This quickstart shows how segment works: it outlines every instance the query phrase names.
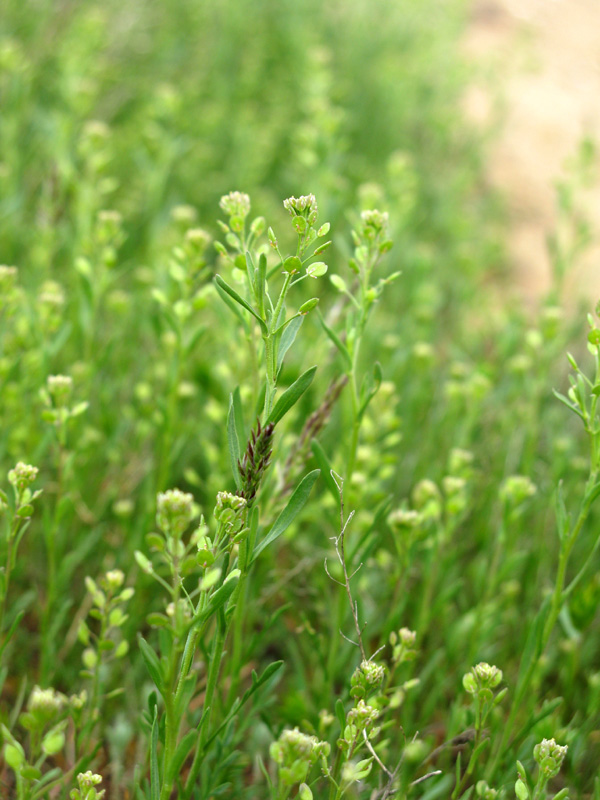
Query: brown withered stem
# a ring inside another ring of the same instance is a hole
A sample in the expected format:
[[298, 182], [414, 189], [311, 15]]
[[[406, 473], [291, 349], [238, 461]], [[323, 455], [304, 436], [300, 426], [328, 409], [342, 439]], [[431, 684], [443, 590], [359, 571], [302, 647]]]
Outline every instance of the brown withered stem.
[[283, 486], [281, 490], [282, 495], [288, 494], [294, 487], [294, 474], [303, 467], [307, 459], [311, 443], [327, 423], [334, 405], [348, 381], [348, 377], [344, 375], [333, 380], [328, 387], [321, 404], [308, 418], [296, 442], [293, 446], [285, 463], [282, 476]]
[[269, 423], [262, 428], [259, 418], [256, 425], [252, 431], [242, 458], [238, 463], [238, 467], [242, 483], [241, 495], [246, 499], [248, 508], [252, 506], [258, 489], [265, 472], [269, 465], [272, 452], [272, 440], [274, 428], [274, 423]]

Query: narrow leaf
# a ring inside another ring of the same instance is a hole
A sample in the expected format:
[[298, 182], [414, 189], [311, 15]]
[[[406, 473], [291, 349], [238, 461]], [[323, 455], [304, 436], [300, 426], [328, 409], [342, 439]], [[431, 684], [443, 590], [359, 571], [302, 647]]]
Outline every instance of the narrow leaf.
[[202, 622], [224, 606], [233, 593], [239, 581], [239, 575], [231, 573], [227, 580], [213, 593], [206, 608], [202, 612], [196, 620]]
[[167, 781], [172, 784], [179, 777], [184, 763], [198, 737], [198, 733], [194, 728], [184, 736], [179, 743], [168, 769]]
[[336, 502], [339, 503], [339, 491], [333, 478], [331, 475], [331, 471], [333, 468], [329, 459], [321, 445], [317, 439], [313, 439], [311, 445], [311, 449], [316, 462], [322, 473], [326, 485]]
[[346, 366], [349, 371], [352, 367], [351, 357], [346, 347], [342, 342], [337, 335], [326, 323], [321, 313], [317, 311], [322, 326], [326, 334], [341, 354], [343, 358]]
[[304, 320], [303, 315], [292, 319], [281, 334], [277, 356], [277, 372], [281, 369], [285, 355], [293, 343], [300, 328]]
[[317, 366], [313, 366], [302, 374], [280, 397], [277, 401], [272, 411], [268, 421], [277, 424], [281, 419], [295, 404], [310, 385], [317, 369]]
[[4, 640], [0, 646], [0, 660], [5, 649], [13, 635], [16, 629], [20, 623], [26, 611], [21, 610], [16, 616], [11, 625], [8, 631], [4, 636]]
[[585, 499], [587, 503], [592, 504], [597, 498], [600, 494], [600, 483], [596, 483], [590, 490]]
[[553, 389], [554, 396], [565, 405], [572, 411], [576, 413], [584, 421], [584, 416], [578, 407], [570, 401], [567, 397]]
[[252, 314], [259, 321], [263, 335], [268, 335], [268, 330], [266, 324], [248, 302], [242, 297], [218, 275], [216, 274], [215, 279], [216, 284], [241, 306]]
[[246, 319], [245, 319], [236, 303], [234, 303], [226, 292], [217, 284], [214, 285], [216, 289], [223, 301], [239, 320], [246, 330], [248, 330], [248, 324]]
[[266, 537], [259, 543], [253, 555], [252, 561], [254, 561], [263, 550], [284, 533], [305, 505], [307, 501], [313, 486], [320, 473], [319, 468], [309, 473], [300, 483], [296, 488], [286, 506], [280, 514]]
[[254, 293], [254, 298], [256, 302], [257, 299], [257, 292], [256, 275], [256, 271], [252, 257], [250, 252], [246, 250], [245, 255], [246, 270], [247, 269], [250, 280], [250, 284]]
[[275, 674], [282, 667], [284, 662], [280, 660], [272, 663], [268, 665], [260, 676], [259, 678], [253, 670], [252, 676], [252, 686], [245, 692], [241, 701], [239, 707], [243, 706], [253, 694]]
[[264, 316], [264, 304], [266, 284], [267, 261], [265, 253], [261, 253], [259, 257], [256, 286], [257, 296], [260, 311]]
[[162, 695], [163, 685], [163, 679], [162, 672], [159, 660], [156, 654], [143, 637], [139, 634], [138, 639], [140, 648], [144, 662], [149, 673], [156, 686]]
[[230, 459], [230, 464], [237, 489], [240, 490], [242, 486], [241, 478], [239, 472], [238, 463], [240, 459], [240, 452], [238, 435], [236, 423], [234, 401], [233, 395], [231, 395], [227, 421], [227, 436], [228, 448]]

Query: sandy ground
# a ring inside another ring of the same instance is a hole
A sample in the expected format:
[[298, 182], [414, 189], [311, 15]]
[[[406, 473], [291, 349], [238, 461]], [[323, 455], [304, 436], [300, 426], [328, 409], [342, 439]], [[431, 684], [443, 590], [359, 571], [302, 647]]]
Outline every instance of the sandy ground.
[[[465, 43], [466, 50], [478, 64], [489, 63], [501, 85], [501, 133], [492, 146], [489, 164], [489, 180], [506, 198], [510, 219], [509, 251], [514, 265], [515, 285], [527, 301], [534, 302], [544, 295], [551, 283], [551, 269], [546, 243], [547, 237], [556, 227], [555, 181], [565, 175], [565, 164], [575, 153], [583, 136], [591, 136], [599, 146], [598, 162], [595, 169], [595, 186], [579, 195], [582, 207], [597, 239], [566, 278], [565, 291], [570, 301], [584, 296], [589, 304], [600, 298], [600, 0], [474, 0], [471, 23]], [[498, 105], [482, 85], [474, 84], [466, 102], [468, 116], [485, 123]]]

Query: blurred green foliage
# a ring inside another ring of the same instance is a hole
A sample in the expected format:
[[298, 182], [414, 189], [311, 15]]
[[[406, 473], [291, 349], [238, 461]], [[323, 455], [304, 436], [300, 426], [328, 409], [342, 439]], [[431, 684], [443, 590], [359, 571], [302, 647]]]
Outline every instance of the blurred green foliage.
[[[352, 582], [370, 654], [403, 628], [417, 631], [418, 650], [411, 666], [397, 664], [400, 679], [379, 753], [384, 761], [404, 751], [401, 792], [426, 798], [451, 794], [457, 748], [451, 742], [475, 723], [460, 680], [481, 660], [502, 668], [511, 699], [533, 622], [554, 582], [560, 549], [552, 501], [559, 480], [567, 507], [577, 509], [589, 469], [582, 433], [550, 391], [567, 383], [563, 353], [581, 327], [564, 316], [556, 292], [527, 312], [507, 294], [502, 221], [483, 174], [484, 137], [464, 123], [460, 100], [474, 67], [461, 61], [459, 44], [468, 8], [461, 0], [220, 1], [4, 0], [0, 13], [0, 261], [19, 270], [0, 275], [0, 476], [21, 460], [39, 467], [35, 508], [11, 575], [6, 625], [20, 621], [3, 655], [1, 721], [19, 738], [19, 712], [36, 683], [74, 696], [87, 686], [78, 631], [91, 606], [83, 580], [119, 569], [136, 592], [119, 627], [131, 651], [105, 668], [106, 691], [124, 687], [124, 694], [107, 697], [92, 737], [93, 708], [81, 713], [96, 750], [89, 764], [114, 787], [146, 792], [154, 721], [144, 711], [153, 688], [135, 641], [137, 632], [153, 643], [161, 637], [145, 616], [165, 606], [133, 557], [155, 525], [156, 493], [175, 486], [191, 493], [208, 518], [218, 491], [233, 490], [226, 436], [230, 394], [239, 386], [247, 436], [254, 422], [259, 378], [244, 331], [214, 290], [213, 275], [219, 271], [242, 292], [245, 278], [209, 242], [224, 235], [217, 225], [219, 197], [233, 190], [246, 191], [288, 250], [296, 245], [282, 199], [314, 192], [322, 218], [331, 221], [330, 273], [353, 284], [351, 232], [364, 209], [388, 210], [394, 248], [378, 268], [378, 276], [403, 275], [384, 290], [365, 331], [358, 370], [362, 376], [380, 361], [384, 380], [361, 422], [355, 469], [345, 491], [346, 510], [357, 510], [348, 531], [348, 558], [360, 570]], [[286, 668], [248, 714], [222, 731], [202, 768], [194, 798], [268, 796], [260, 764], [283, 729], [297, 727], [336, 743], [335, 699], [346, 703], [359, 653], [339, 632], [353, 636], [348, 598], [322, 569], [340, 529], [335, 492], [324, 473], [299, 521], [258, 559], [245, 587], [244, 617], [237, 622], [219, 690], [222, 708], [270, 662], [283, 659]], [[561, 774], [577, 797], [590, 797], [600, 755], [600, 657], [597, 577], [591, 568], [572, 592], [536, 669], [507, 745], [500, 747], [507, 712], [494, 708], [486, 722], [492, 739], [486, 779], [511, 797], [517, 758], [531, 766], [533, 745], [550, 736], [570, 748]], [[273, 461], [259, 496], [263, 526], [274, 520], [301, 475], [326, 463], [344, 477], [355, 416], [343, 379], [346, 367], [311, 311], [279, 378], [284, 387], [316, 363], [316, 378], [275, 434]], [[342, 335], [349, 300], [325, 278], [318, 279], [322, 317]], [[315, 452], [302, 444], [300, 432], [336, 385]], [[48, 375], [74, 379], [64, 415], [46, 389]], [[573, 548], [574, 576], [598, 537], [589, 523]], [[413, 787], [409, 783], [439, 766], [443, 776]], [[199, 674], [210, 659], [209, 638], [197, 654]], [[377, 784], [375, 769], [368, 785], [347, 795], [366, 798]], [[313, 295], [309, 279], [297, 289], [298, 306]], [[189, 709], [189, 725], [198, 725], [197, 697]], [[0, 779], [13, 791], [7, 768]], [[319, 783], [314, 796], [329, 796]]]

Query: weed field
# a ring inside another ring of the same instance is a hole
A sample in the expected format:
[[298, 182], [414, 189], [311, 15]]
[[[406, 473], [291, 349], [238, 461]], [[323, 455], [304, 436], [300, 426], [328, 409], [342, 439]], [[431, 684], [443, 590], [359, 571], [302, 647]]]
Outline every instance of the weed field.
[[469, 5], [461, 0], [304, 0], [169, 0], [4, 0], [0, 8], [0, 585], [0, 797], [12, 800], [271, 800], [600, 799], [600, 427], [600, 321], [593, 296], [576, 314], [563, 310], [564, 279], [592, 238], [580, 193], [597, 172], [594, 143], [584, 140], [557, 188], [557, 226], [548, 243], [553, 286], [533, 312], [513, 298], [501, 203], [485, 182], [486, 131], [470, 129], [460, 107], [475, 66], [461, 61], [460, 41]]

